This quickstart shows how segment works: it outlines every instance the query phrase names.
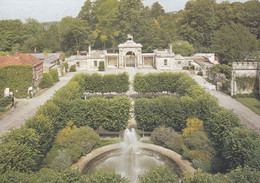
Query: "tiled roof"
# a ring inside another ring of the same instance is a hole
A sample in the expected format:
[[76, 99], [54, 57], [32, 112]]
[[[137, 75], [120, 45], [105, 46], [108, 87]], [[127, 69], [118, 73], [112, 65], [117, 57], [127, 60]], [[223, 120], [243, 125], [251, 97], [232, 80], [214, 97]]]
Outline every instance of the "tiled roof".
[[27, 53], [15, 53], [14, 55], [10, 56], [0, 57], [0, 67], [2, 67], [10, 65], [30, 65], [32, 66], [37, 65], [35, 66], [42, 64], [43, 62]]

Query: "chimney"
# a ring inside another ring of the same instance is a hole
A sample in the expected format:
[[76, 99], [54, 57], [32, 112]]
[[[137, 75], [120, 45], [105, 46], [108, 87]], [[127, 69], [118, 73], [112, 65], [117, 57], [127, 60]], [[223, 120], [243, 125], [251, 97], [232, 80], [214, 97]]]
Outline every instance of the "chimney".
[[49, 58], [48, 57], [47, 52], [44, 53], [44, 58], [45, 60]]
[[91, 52], [91, 48], [90, 44], [88, 48], [89, 50], [89, 55]]
[[34, 54], [38, 53], [37, 52], [36, 47], [34, 50]]
[[171, 54], [172, 52], [172, 44], [170, 44], [170, 49], [169, 50]]
[[80, 54], [78, 50], [77, 52], [77, 56], [81, 55]]

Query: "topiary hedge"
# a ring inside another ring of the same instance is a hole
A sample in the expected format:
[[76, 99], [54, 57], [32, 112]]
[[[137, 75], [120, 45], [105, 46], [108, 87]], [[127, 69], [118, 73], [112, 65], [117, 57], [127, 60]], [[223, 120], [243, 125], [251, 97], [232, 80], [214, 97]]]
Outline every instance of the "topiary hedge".
[[52, 78], [54, 83], [58, 82], [59, 80], [59, 75], [57, 69], [50, 69], [49, 74], [50, 74]]
[[60, 117], [62, 121], [66, 121], [70, 120], [74, 122], [77, 127], [84, 126], [86, 125], [96, 129], [100, 126], [108, 130], [112, 130], [112, 131], [125, 129], [128, 124], [129, 115], [130, 111], [131, 104], [129, 98], [124, 96], [118, 96], [111, 99], [103, 98], [91, 98], [87, 100], [78, 99], [70, 102], [65, 103], [60, 106], [62, 111], [64, 111]]
[[83, 91], [91, 93], [109, 93], [113, 92], [120, 93], [126, 93], [129, 89], [129, 84], [130, 84], [129, 80], [129, 76], [128, 74], [124, 72], [125, 73], [115, 74], [109, 74], [102, 76], [101, 74], [97, 74], [97, 73], [91, 75], [89, 74], [81, 74], [77, 75], [72, 78], [72, 81], [78, 82], [81, 87]]
[[42, 89], [51, 87], [53, 84], [53, 80], [50, 74], [46, 73], [43, 73], [43, 77], [40, 82], [38, 86]]
[[33, 75], [32, 73], [32, 69], [31, 65], [9, 65], [11, 66], [7, 66], [0, 68], [0, 93], [2, 93], [3, 92], [5, 88], [10, 88], [10, 89], [14, 94], [14, 96], [18, 98], [22, 98], [27, 96], [28, 89], [31, 85], [32, 87], [32, 79]]
[[105, 71], [105, 66], [104, 61], [100, 61], [99, 64], [98, 71]]
[[173, 93], [176, 92], [180, 95], [182, 95], [185, 93], [185, 89], [186, 89], [192, 85], [198, 85], [194, 80], [185, 73], [169, 73], [163, 72], [165, 73], [153, 73], [145, 74], [137, 73], [134, 77], [133, 87], [136, 92], [143, 93], [150, 93], [165, 92], [169, 92]]

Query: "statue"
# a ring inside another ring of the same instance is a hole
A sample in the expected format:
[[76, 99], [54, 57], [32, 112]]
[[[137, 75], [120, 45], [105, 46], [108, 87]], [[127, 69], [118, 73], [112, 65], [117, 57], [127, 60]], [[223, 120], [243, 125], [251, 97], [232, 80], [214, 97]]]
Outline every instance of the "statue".
[[133, 41], [133, 36], [130, 34], [127, 35], [127, 40], [129, 41]]

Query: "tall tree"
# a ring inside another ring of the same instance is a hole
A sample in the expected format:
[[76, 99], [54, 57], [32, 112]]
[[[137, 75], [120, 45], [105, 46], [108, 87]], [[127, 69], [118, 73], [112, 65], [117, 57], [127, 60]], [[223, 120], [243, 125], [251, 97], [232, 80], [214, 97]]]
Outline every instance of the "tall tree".
[[0, 50], [3, 51], [11, 51], [13, 46], [16, 44], [20, 44], [24, 41], [22, 39], [24, 35], [24, 26], [21, 20], [1, 20], [0, 23]]
[[159, 17], [164, 15], [165, 13], [165, 11], [159, 2], [155, 2], [151, 7], [151, 16], [157, 19]]
[[90, 45], [91, 45], [93, 40], [92, 37], [92, 33], [89, 26], [87, 22], [83, 20], [76, 19], [72, 17], [66, 17], [64, 18], [63, 18], [60, 25], [61, 31], [61, 46], [62, 50], [66, 51], [67, 50], [75, 50], [73, 51], [80, 50], [86, 50], [89, 44]]
[[212, 43], [212, 36], [214, 31], [216, 27], [215, 10], [216, 1], [214, 0], [192, 0], [187, 2], [185, 6], [185, 10], [180, 12], [178, 20], [179, 34], [182, 36], [183, 40], [187, 41], [193, 45], [201, 52], [205, 52], [209, 51], [209, 48]]
[[220, 30], [216, 31], [213, 38], [214, 40], [212, 46], [212, 51], [214, 51], [219, 57], [222, 63], [229, 64], [236, 61], [243, 61], [246, 59], [250, 58], [252, 53], [258, 49], [258, 42], [255, 35], [251, 34], [249, 29], [240, 24], [231, 23], [230, 25], [225, 25], [220, 28]]
[[119, 4], [118, 0], [105, 0], [98, 8], [98, 12], [100, 12], [96, 15], [98, 20], [98, 21], [95, 32], [97, 37], [98, 35], [99, 37], [104, 44], [104, 47], [102, 48], [105, 48], [105, 45], [106, 41], [110, 41], [111, 45], [112, 43], [113, 51], [115, 50], [115, 46], [116, 40], [115, 42], [116, 37], [118, 37], [120, 33], [118, 22], [119, 10], [118, 8]]
[[79, 13], [77, 17], [78, 18], [81, 20], [86, 20], [89, 24], [92, 23], [93, 16], [92, 12], [93, 6], [93, 2], [92, 4], [91, 0], [87, 0], [82, 7], [80, 12]]

